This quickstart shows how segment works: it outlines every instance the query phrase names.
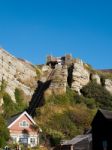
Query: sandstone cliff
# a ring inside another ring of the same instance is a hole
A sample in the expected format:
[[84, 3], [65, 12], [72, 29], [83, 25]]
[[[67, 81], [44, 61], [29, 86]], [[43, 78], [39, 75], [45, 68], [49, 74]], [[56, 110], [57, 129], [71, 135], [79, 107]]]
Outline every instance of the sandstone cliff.
[[3, 79], [4, 80], [7, 82], [6, 92], [9, 93], [13, 101], [15, 101], [15, 98], [14, 93], [16, 88], [21, 88], [24, 92], [25, 94], [28, 98], [29, 101], [33, 93], [35, 87], [35, 83], [36, 73], [35, 68], [28, 62], [21, 59], [18, 59], [10, 54], [6, 51], [4, 49], [0, 48], [0, 85]]
[[[97, 83], [98, 84], [102, 84], [102, 73], [104, 77], [105, 75], [104, 84], [103, 86], [111, 93], [112, 93], [112, 78], [105, 77], [108, 76], [102, 72], [100, 72], [91, 68], [88, 64], [84, 63], [83, 61], [79, 59], [75, 59], [70, 55], [66, 55], [64, 59], [64, 57], [60, 57], [54, 58], [56, 57], [51, 57], [49, 56], [50, 59], [51, 60], [47, 59], [47, 64], [49, 65], [45, 65], [42, 67], [42, 71], [43, 73], [41, 77], [41, 81], [46, 82], [44, 81], [48, 80], [49, 75], [51, 80], [51, 84], [50, 86], [46, 92], [48, 95], [55, 94], [60, 94], [65, 93], [68, 86], [74, 91], [81, 95], [81, 92], [80, 92], [83, 87], [88, 84], [91, 80], [95, 80]], [[110, 72], [109, 74], [111, 74]]]
[[[103, 84], [101, 82], [101, 78], [100, 74], [96, 71], [91, 70], [88, 65], [81, 60], [79, 59], [73, 59], [71, 55], [67, 55], [64, 57], [58, 57], [56, 60], [54, 56], [48, 63], [48, 59], [47, 61], [47, 65], [42, 65], [41, 68], [41, 72], [40, 81], [45, 82], [48, 80], [51, 80], [51, 83], [45, 94], [49, 95], [54, 94], [61, 94], [66, 92], [67, 87], [69, 87], [80, 95], [81, 94], [80, 90], [92, 80], [97, 80], [95, 81], [99, 84]], [[30, 100], [35, 88], [36, 88], [37, 77], [37, 73], [35, 67], [30, 63], [24, 60], [16, 58], [3, 49], [1, 47], [0, 52], [0, 85], [3, 79], [7, 82], [7, 86], [6, 90], [10, 95], [13, 101], [15, 101], [15, 97], [14, 93], [16, 88], [21, 88], [24, 92], [27, 97], [28, 97], [28, 101]], [[107, 90], [111, 93], [112, 93], [112, 79], [107, 77], [104, 80], [104, 85]], [[1, 103], [3, 102], [1, 99]]]

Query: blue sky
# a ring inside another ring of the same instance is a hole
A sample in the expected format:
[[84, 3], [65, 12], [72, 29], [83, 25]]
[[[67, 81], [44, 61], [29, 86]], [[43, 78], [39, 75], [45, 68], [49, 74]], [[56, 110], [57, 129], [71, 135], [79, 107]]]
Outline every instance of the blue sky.
[[106, 68], [112, 68], [112, 59], [111, 61], [112, 55], [112, 0], [0, 0], [0, 47], [2, 47], [14, 55], [28, 60], [35, 64], [40, 64], [45, 63], [46, 55], [51, 54], [56, 56], [60, 56], [65, 54], [70, 53], [76, 58], [80, 58], [84, 61], [90, 64], [95, 68], [99, 69]]

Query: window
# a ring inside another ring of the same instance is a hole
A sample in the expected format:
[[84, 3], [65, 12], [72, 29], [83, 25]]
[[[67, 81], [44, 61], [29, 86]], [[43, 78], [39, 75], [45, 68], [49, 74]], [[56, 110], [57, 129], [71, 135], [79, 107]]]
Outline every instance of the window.
[[27, 144], [28, 143], [28, 139], [26, 138], [21, 138], [20, 137], [19, 142], [23, 144]]
[[30, 138], [30, 142], [31, 144], [35, 144], [35, 138]]
[[29, 127], [29, 123], [27, 121], [23, 121], [18, 124], [22, 127]]

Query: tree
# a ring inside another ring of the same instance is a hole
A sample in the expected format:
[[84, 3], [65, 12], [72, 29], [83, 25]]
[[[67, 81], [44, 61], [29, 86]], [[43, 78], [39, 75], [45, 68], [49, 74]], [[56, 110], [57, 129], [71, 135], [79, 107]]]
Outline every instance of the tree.
[[9, 132], [5, 121], [3, 117], [3, 116], [0, 115], [0, 147], [3, 147], [9, 139]]

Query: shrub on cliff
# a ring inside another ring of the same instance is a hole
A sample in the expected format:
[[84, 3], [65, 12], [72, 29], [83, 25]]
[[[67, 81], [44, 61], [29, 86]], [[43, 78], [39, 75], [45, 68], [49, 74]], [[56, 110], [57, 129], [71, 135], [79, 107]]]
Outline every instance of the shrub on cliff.
[[3, 112], [5, 119], [6, 117], [6, 119], [19, 112], [24, 110], [26, 108], [26, 104], [24, 102], [22, 94], [22, 91], [18, 89], [16, 89], [15, 94], [16, 102], [13, 102], [9, 94], [5, 92], [3, 96], [3, 100], [4, 102], [3, 106], [4, 114]]
[[15, 94], [14, 92], [17, 106], [17, 110], [20, 111], [24, 110], [25, 109], [27, 105], [25, 101], [25, 98], [24, 93], [21, 89], [17, 88], [15, 90]]
[[100, 85], [98, 85], [95, 81], [93, 82], [88, 83], [88, 85], [87, 85], [84, 87], [83, 87], [81, 91], [84, 96], [88, 98], [93, 98], [95, 101], [98, 107], [105, 109], [109, 109], [112, 110], [112, 96], [105, 88]]
[[76, 135], [84, 133], [84, 130], [89, 128], [94, 114], [94, 110], [88, 109], [86, 105], [82, 104], [78, 104], [72, 105], [68, 103], [67, 105], [54, 104], [52, 105], [46, 104], [44, 107], [40, 108], [37, 109], [37, 120], [38, 124], [42, 129], [43, 131], [50, 141], [52, 145], [59, 144], [60, 139], [61, 140], [70, 139], [76, 136]]
[[76, 123], [73, 123], [68, 114], [66, 113], [68, 112], [65, 112], [61, 113], [57, 113], [53, 114], [51, 118], [47, 121], [45, 128], [44, 126], [43, 128], [46, 134], [49, 138], [52, 146], [53, 145], [59, 144], [60, 140], [64, 138], [68, 138], [68, 139], [73, 137], [78, 134], [79, 134], [79, 131], [75, 124]]
[[2, 80], [0, 87], [0, 98], [2, 98], [5, 92], [6, 86], [7, 86], [7, 82], [4, 80]]
[[8, 131], [6, 123], [3, 117], [0, 115], [0, 147], [1, 147], [5, 146], [6, 142], [7, 140], [8, 142], [9, 136], [9, 131]]
[[49, 104], [62, 105], [70, 104], [74, 104], [75, 102], [74, 97], [75, 93], [69, 88], [67, 88], [67, 90], [65, 94], [60, 95], [56, 94], [58, 95], [51, 95], [51, 96], [47, 98], [46, 103]]
[[10, 117], [12, 115], [17, 111], [16, 109], [16, 105], [12, 100], [9, 94], [8, 93], [4, 93], [3, 100], [4, 101], [3, 108], [4, 112], [4, 116], [6, 119]]

